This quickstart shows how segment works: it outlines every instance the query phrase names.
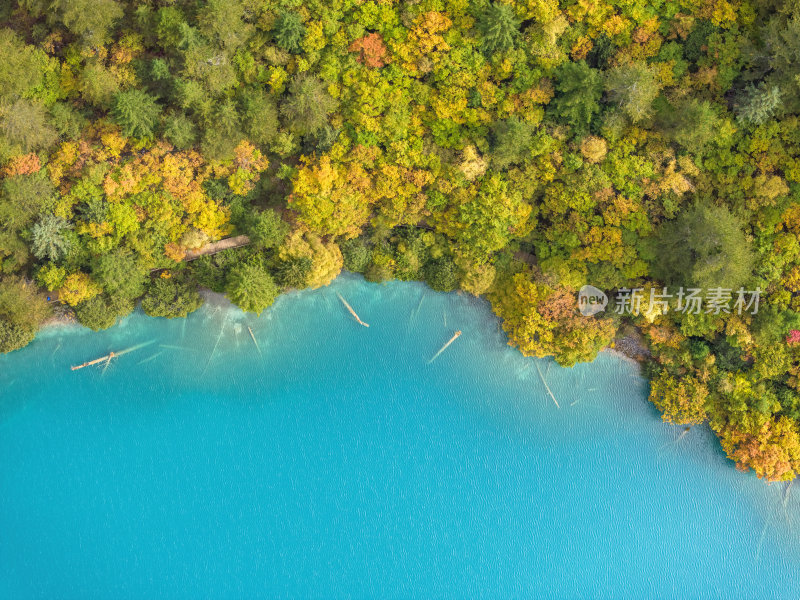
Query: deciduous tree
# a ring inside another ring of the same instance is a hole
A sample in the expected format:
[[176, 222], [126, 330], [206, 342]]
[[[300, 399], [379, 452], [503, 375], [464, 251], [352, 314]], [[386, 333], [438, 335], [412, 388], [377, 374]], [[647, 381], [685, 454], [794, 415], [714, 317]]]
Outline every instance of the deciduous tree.
[[199, 308], [203, 304], [203, 300], [193, 284], [178, 276], [173, 276], [168, 278], [156, 278], [149, 285], [141, 303], [142, 310], [149, 316], [170, 318], [185, 317]]
[[290, 84], [288, 97], [281, 106], [281, 112], [285, 118], [290, 129], [301, 135], [311, 134], [322, 128], [327, 122], [327, 116], [336, 108], [336, 101], [328, 94], [322, 81], [310, 75], [303, 74], [295, 77]]
[[709, 392], [705, 385], [691, 376], [685, 376], [677, 378], [663, 370], [651, 383], [650, 399], [662, 413], [663, 420], [678, 425], [694, 425], [702, 423], [706, 418], [705, 403]]
[[653, 101], [659, 93], [661, 87], [655, 70], [644, 62], [634, 62], [616, 67], [607, 72], [605, 86], [609, 101], [617, 106], [629, 117], [632, 122], [637, 123], [651, 116]]
[[226, 287], [226, 293], [231, 300], [244, 311], [259, 314], [273, 303], [279, 293], [279, 289], [270, 275], [262, 265], [246, 262], [235, 265], [228, 275]]

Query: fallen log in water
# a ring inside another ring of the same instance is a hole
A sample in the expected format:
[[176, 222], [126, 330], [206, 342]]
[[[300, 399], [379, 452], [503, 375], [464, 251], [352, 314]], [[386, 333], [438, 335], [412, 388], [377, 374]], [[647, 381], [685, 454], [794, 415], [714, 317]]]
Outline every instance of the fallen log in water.
[[105, 362], [107, 363], [118, 355], [113, 352], [108, 353], [110, 354], [104, 356], [84, 363], [80, 365], [72, 366], [71, 369], [73, 371]]
[[105, 362], [106, 364], [103, 370], [105, 370], [112, 359], [117, 358], [127, 353], [149, 345], [155, 342], [155, 340], [139, 344], [118, 352], [110, 352], [106, 355], [101, 357], [84, 363], [80, 365], [72, 366], [70, 369], [74, 371]]
[[259, 355], [261, 355], [262, 354], [258, 343], [251, 327], [248, 327], [248, 330], [253, 341], [258, 351]]
[[428, 364], [432, 363], [435, 359], [445, 351], [462, 333], [459, 329], [453, 336], [450, 340], [443, 345], [440, 349], [428, 362]]
[[560, 409], [560, 406], [558, 402], [549, 387], [541, 371], [537, 362], [535, 365], [542, 382], [551, 398], [558, 408]]
[[363, 322], [354, 310], [350, 305], [343, 297], [340, 293], [336, 293], [340, 300], [359, 324], [365, 327], [369, 327], [369, 324]]

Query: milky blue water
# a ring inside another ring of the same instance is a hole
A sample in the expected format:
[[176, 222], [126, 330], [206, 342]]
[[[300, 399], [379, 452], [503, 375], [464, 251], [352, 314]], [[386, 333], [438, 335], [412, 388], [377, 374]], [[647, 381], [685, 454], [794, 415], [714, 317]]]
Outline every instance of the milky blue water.
[[[367, 284], [353, 276], [342, 276], [329, 288], [286, 295], [258, 319], [223, 305], [208, 305], [186, 320], [151, 319], [136, 313], [108, 332], [92, 333], [77, 327], [47, 330], [27, 349], [0, 357], [0, 598], [177, 598], [336, 597], [797, 598], [800, 593], [800, 493], [736, 472], [708, 430], [698, 427], [679, 439], [682, 429], [666, 426], [646, 400], [647, 386], [633, 365], [606, 354], [593, 363], [565, 370], [546, 360], [538, 363], [561, 409], [546, 394], [534, 362], [510, 348], [485, 302], [455, 294], [437, 294], [416, 283]], [[72, 372], [68, 366], [134, 347], [111, 364]], [[344, 295], [370, 327], [358, 326], [339, 302], [336, 292]], [[464, 334], [431, 365], [427, 361], [457, 329]]]

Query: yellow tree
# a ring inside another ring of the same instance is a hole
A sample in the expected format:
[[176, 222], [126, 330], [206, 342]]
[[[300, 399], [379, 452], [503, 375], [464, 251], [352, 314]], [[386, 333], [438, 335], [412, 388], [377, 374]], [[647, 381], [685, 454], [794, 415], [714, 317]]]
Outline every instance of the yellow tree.
[[324, 234], [349, 238], [356, 237], [368, 221], [371, 214], [371, 193], [372, 183], [361, 164], [355, 162], [345, 163], [334, 162], [329, 155], [323, 155], [318, 161], [308, 160], [298, 171], [294, 181], [293, 191], [289, 199], [289, 207], [298, 214], [298, 220], [312, 230]]
[[307, 277], [306, 283], [309, 287], [316, 288], [327, 285], [335, 279], [343, 268], [343, 259], [339, 246], [332, 242], [326, 242], [318, 235], [303, 228], [298, 228], [290, 234], [279, 250], [279, 258], [284, 261], [288, 261], [300, 258], [306, 258], [311, 260], [311, 269]]

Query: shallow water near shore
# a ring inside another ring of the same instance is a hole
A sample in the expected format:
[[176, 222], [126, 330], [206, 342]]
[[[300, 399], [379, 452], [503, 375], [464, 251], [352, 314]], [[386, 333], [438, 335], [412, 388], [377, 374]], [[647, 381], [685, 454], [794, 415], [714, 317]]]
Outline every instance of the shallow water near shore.
[[[619, 598], [795, 598], [800, 596], [800, 490], [765, 483], [735, 470], [708, 429], [665, 426], [646, 398], [648, 389], [635, 364], [604, 353], [593, 363], [564, 370], [547, 359], [537, 362], [561, 408], [547, 394], [533, 361], [510, 348], [486, 302], [455, 294], [438, 294], [417, 283], [370, 284], [345, 274], [327, 288], [287, 294], [258, 319], [218, 301], [183, 320], [151, 319], [137, 312], [106, 333], [65, 326], [44, 331], [30, 347], [0, 358], [0, 598], [510, 597]], [[134, 347], [110, 363], [72, 372], [69, 366]], [[359, 326], [338, 300], [340, 292], [370, 327]], [[457, 329], [464, 333], [431, 364], [427, 362]]]

